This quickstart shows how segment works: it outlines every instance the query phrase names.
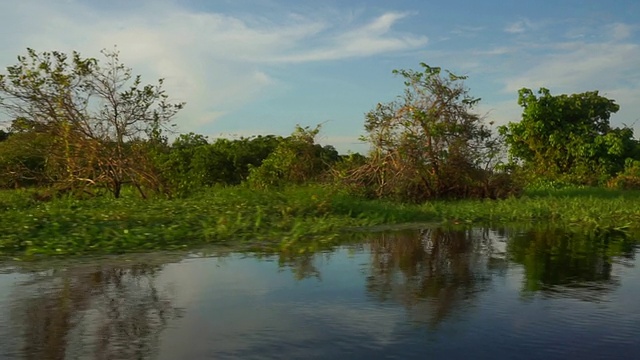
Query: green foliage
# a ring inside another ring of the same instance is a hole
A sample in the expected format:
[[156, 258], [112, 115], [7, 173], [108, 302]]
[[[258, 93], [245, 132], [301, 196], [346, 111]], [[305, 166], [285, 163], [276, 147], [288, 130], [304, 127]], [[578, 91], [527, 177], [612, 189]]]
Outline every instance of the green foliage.
[[467, 78], [448, 72], [444, 76], [439, 68], [422, 64], [423, 72], [400, 70], [393, 71], [405, 78], [406, 89], [403, 98], [387, 104], [380, 104], [366, 115], [365, 128], [368, 134], [366, 138], [372, 148], [365, 164], [349, 172], [343, 177], [348, 187], [368, 197], [397, 199], [403, 201], [422, 202], [430, 199], [446, 197], [490, 197], [500, 196], [492, 182], [496, 179], [507, 194], [511, 192], [507, 174], [493, 180], [494, 170], [500, 147], [478, 115], [471, 111], [480, 99], [472, 98], [462, 82]]
[[250, 168], [260, 166], [265, 158], [274, 151], [282, 140], [281, 137], [270, 135], [236, 139], [237, 140], [219, 139], [210, 144], [204, 136], [191, 133], [181, 135], [175, 140], [169, 149], [156, 157], [156, 161], [162, 170], [164, 176], [172, 185], [177, 194], [184, 196], [193, 193], [203, 187], [209, 187], [217, 184], [224, 185], [238, 185], [248, 177]]
[[202, 158], [200, 154], [204, 153], [208, 145], [206, 137], [192, 133], [180, 135], [176, 138], [171, 146], [163, 152], [155, 156], [155, 161], [163, 176], [171, 185], [174, 192], [180, 195], [185, 194], [194, 188], [202, 185], [204, 174], [201, 169], [194, 170], [194, 163], [198, 163], [198, 160]]
[[523, 109], [522, 120], [517, 123], [510, 123], [499, 128], [500, 133], [504, 138], [509, 147], [509, 152], [514, 162], [522, 162], [524, 170], [538, 176], [581, 184], [591, 184], [602, 183], [612, 176], [623, 170], [626, 159], [635, 155], [638, 144], [633, 138], [633, 131], [629, 128], [611, 128], [609, 121], [611, 115], [620, 109], [614, 101], [601, 96], [595, 91], [578, 94], [552, 96], [548, 89], [540, 88], [538, 97], [529, 89], [524, 88], [519, 91], [518, 103]]
[[405, 204], [382, 200], [367, 200], [328, 186], [307, 186], [265, 191], [239, 187], [205, 189], [192, 197], [171, 200], [160, 197], [143, 201], [136, 199], [133, 193], [126, 193], [119, 201], [109, 197], [98, 197], [85, 200], [63, 197], [45, 203], [34, 201], [30, 191], [0, 191], [0, 229], [0, 254], [72, 254], [93, 252], [108, 253], [180, 248], [210, 243], [228, 243], [245, 244], [262, 248], [309, 250], [336, 243], [338, 236], [346, 231], [361, 231], [375, 225], [417, 222], [445, 222], [449, 224], [522, 224], [526, 226], [541, 224], [587, 230], [610, 229], [636, 235], [640, 233], [640, 214], [637, 208], [640, 191], [624, 191], [589, 188], [528, 192], [521, 199], [438, 201], [417, 205]]
[[157, 85], [142, 85], [140, 76], [133, 76], [131, 70], [121, 63], [117, 51], [102, 51], [106, 61], [102, 66], [94, 58], [82, 58], [79, 53], [73, 52], [70, 56], [56, 51], [39, 53], [29, 48], [26, 56], [18, 56], [18, 63], [7, 68], [7, 73], [0, 75], [0, 107], [13, 119], [12, 130], [18, 133], [32, 133], [41, 134], [51, 140], [45, 152], [47, 176], [55, 183], [64, 183], [63, 187], [96, 187], [107, 188], [115, 197], [119, 197], [124, 184], [133, 184], [145, 198], [144, 187], [159, 191], [162, 187], [157, 173], [150, 163], [145, 141], [159, 137], [160, 129], [170, 124], [172, 119], [184, 104], [168, 102], [168, 97], [162, 88], [163, 80], [159, 80]]
[[[347, 178], [350, 173], [351, 172], [367, 164], [369, 160], [367, 157], [359, 153], [349, 153], [345, 155], [340, 155], [339, 160], [332, 166], [331, 171], [336, 182], [340, 183], [343, 179]], [[357, 192], [356, 189], [349, 189], [353, 192]], [[344, 186], [346, 184], [344, 182], [340, 185]], [[359, 195], [365, 195], [363, 193]]]
[[50, 182], [47, 169], [46, 154], [51, 142], [51, 138], [39, 133], [14, 133], [4, 141], [0, 142], [0, 188], [18, 188], [28, 186], [39, 186], [48, 185]]
[[625, 166], [625, 170], [607, 182], [607, 186], [610, 188], [624, 190], [640, 190], [640, 161], [635, 160], [631, 159], [627, 159]]
[[291, 136], [283, 140], [273, 152], [264, 161], [259, 167], [251, 167], [248, 179], [249, 186], [262, 189], [293, 184], [301, 184], [320, 180], [327, 172], [332, 164], [339, 160], [338, 152], [331, 146], [324, 147], [315, 143], [315, 139], [320, 131], [320, 124], [313, 129], [306, 127], [302, 128], [298, 125]]
[[528, 224], [532, 223], [566, 227], [586, 228], [607, 228], [626, 229], [637, 233], [640, 229], [640, 213], [637, 209], [637, 202], [640, 198], [640, 191], [622, 191], [600, 188], [582, 188], [575, 187], [556, 190], [551, 189], [526, 191], [521, 198], [510, 198], [499, 201], [483, 201], [463, 200], [455, 202], [443, 202], [424, 205], [435, 207], [441, 216], [449, 221], [463, 223], [505, 224], [514, 222]]
[[341, 215], [331, 214], [332, 191], [328, 188], [316, 187], [306, 187], [275, 192], [266, 192], [240, 187], [209, 189], [189, 198], [168, 200], [160, 198], [141, 201], [130, 196], [117, 200], [104, 197], [80, 201], [72, 198], [63, 198], [44, 203], [32, 202], [27, 192], [0, 194], [0, 207], [6, 210], [0, 221], [0, 253], [47, 254], [71, 254], [92, 252], [115, 253], [137, 250], [165, 249], [178, 248], [209, 243], [245, 242], [284, 249], [297, 242], [308, 241], [312, 244], [330, 243], [345, 226], [369, 225], [372, 220]]
[[536, 177], [527, 183], [526, 190], [529, 191], [549, 191], [567, 189], [571, 189], [579, 187], [572, 183], [560, 180], [551, 180], [546, 178], [540, 177]]
[[219, 139], [212, 144], [212, 154], [219, 159], [220, 163], [228, 165], [226, 167], [222, 166], [215, 167], [225, 169], [216, 173], [218, 174], [212, 177], [211, 184], [216, 183], [231, 185], [237, 185], [245, 181], [249, 176], [251, 168], [259, 167], [278, 147], [284, 140], [281, 136], [269, 135], [265, 136], [259, 136], [234, 140]]

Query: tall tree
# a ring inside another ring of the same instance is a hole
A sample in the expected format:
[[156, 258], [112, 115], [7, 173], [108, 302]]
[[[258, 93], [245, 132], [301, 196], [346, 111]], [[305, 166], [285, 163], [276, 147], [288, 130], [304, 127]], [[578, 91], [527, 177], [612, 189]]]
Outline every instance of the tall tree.
[[403, 96], [396, 101], [385, 104], [378, 104], [375, 109], [366, 114], [365, 129], [368, 134], [365, 139], [372, 145], [368, 162], [350, 173], [347, 178], [356, 189], [364, 189], [370, 197], [388, 197], [419, 202], [439, 197], [489, 196], [486, 190], [487, 171], [495, 157], [498, 148], [488, 128], [473, 110], [480, 99], [472, 97], [463, 82], [466, 78], [447, 71], [444, 75], [440, 68], [421, 63], [423, 71], [397, 70], [393, 72], [404, 77], [406, 88]]
[[169, 125], [184, 103], [169, 103], [161, 78], [156, 85], [142, 85], [140, 76], [133, 76], [131, 69], [120, 63], [118, 51], [102, 50], [105, 60], [102, 66], [95, 58], [83, 58], [76, 51], [70, 56], [56, 51], [39, 53], [29, 48], [26, 56], [19, 56], [17, 65], [7, 67], [7, 74], [0, 75], [0, 108], [12, 118], [21, 120], [19, 125], [26, 125], [29, 130], [49, 134], [53, 140], [46, 152], [48, 170], [54, 181], [72, 187], [89, 184], [105, 187], [115, 196], [119, 198], [123, 184], [132, 183], [145, 198], [144, 188], [149, 187], [157, 190], [161, 188], [160, 180], [145, 151], [144, 142], [157, 134], [158, 129]]
[[522, 163], [525, 168], [540, 176], [551, 178], [564, 178], [583, 183], [595, 182], [600, 177], [607, 178], [624, 169], [625, 159], [631, 156], [638, 143], [633, 139], [633, 130], [627, 127], [612, 128], [609, 121], [612, 114], [617, 112], [619, 108], [615, 101], [599, 95], [598, 91], [593, 91], [569, 95], [552, 95], [548, 89], [542, 88], [538, 91], [538, 96], [530, 89], [524, 88], [519, 91], [518, 103], [523, 109], [522, 120], [516, 123], [512, 122], [499, 128], [500, 134], [504, 136], [513, 161]]

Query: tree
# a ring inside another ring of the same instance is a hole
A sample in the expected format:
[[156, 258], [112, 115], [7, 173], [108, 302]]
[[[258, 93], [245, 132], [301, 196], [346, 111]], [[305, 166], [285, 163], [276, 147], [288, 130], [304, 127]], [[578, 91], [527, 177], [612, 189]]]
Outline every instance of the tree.
[[248, 178], [250, 168], [259, 167], [262, 163], [277, 147], [283, 141], [282, 137], [273, 135], [249, 137], [231, 140], [221, 138], [210, 144], [205, 136], [190, 133], [180, 135], [166, 152], [161, 153], [156, 160], [165, 177], [181, 195], [187, 195], [192, 191], [204, 186], [211, 186], [216, 184], [237, 185]]
[[192, 133], [181, 134], [176, 138], [168, 149], [160, 154], [155, 156], [155, 160], [158, 166], [173, 189], [180, 195], [184, 195], [196, 187], [202, 185], [203, 179], [206, 176], [201, 169], [194, 169], [194, 159], [199, 154], [203, 153], [209, 144], [205, 136]]
[[162, 87], [162, 79], [155, 85], [142, 85], [140, 76], [133, 76], [132, 71], [120, 62], [118, 51], [102, 50], [105, 60], [103, 67], [94, 58], [83, 58], [75, 51], [70, 57], [60, 52], [47, 52], [39, 53], [29, 48], [26, 56], [19, 56], [17, 65], [7, 67], [7, 74], [0, 75], [0, 106], [23, 130], [47, 134], [54, 140], [46, 152], [47, 169], [54, 182], [66, 187], [78, 188], [87, 185], [106, 187], [117, 199], [124, 184], [133, 184], [145, 198], [144, 188], [159, 190], [163, 187], [146, 151], [145, 142], [152, 137], [157, 137], [159, 129], [167, 126], [184, 104], [168, 102], [168, 97]]
[[568, 95], [552, 95], [548, 89], [540, 88], [537, 96], [529, 89], [524, 88], [519, 91], [518, 103], [523, 109], [522, 120], [516, 123], [512, 122], [498, 129], [507, 143], [512, 161], [521, 163], [525, 169], [537, 175], [553, 179], [564, 179], [580, 183], [591, 183], [608, 178], [624, 169], [625, 160], [633, 154], [638, 144], [633, 138], [633, 130], [627, 127], [611, 128], [609, 120], [611, 115], [620, 109], [615, 101], [599, 95], [597, 91]]
[[408, 70], [395, 70], [394, 74], [404, 76], [406, 88], [403, 96], [393, 102], [378, 105], [366, 115], [365, 128], [368, 134], [364, 139], [372, 145], [367, 163], [348, 173], [345, 178], [352, 188], [371, 197], [389, 197], [401, 200], [422, 202], [429, 199], [443, 197], [492, 196], [487, 186], [498, 149], [498, 145], [479, 115], [474, 113], [473, 109], [480, 99], [471, 97], [463, 82], [466, 78], [447, 71], [443, 74], [440, 68], [422, 63], [423, 72]]
[[265, 159], [276, 150], [284, 138], [280, 136], [270, 135], [265, 136], [245, 137], [233, 140], [225, 139], [218, 139], [210, 145], [210, 154], [212, 160], [211, 169], [211, 175], [208, 180], [210, 184], [217, 183], [232, 185], [237, 185], [246, 180], [249, 175], [250, 169], [260, 167]]
[[249, 185], [255, 188], [263, 188], [276, 187], [289, 184], [299, 184], [319, 180], [329, 170], [331, 165], [339, 161], [339, 154], [333, 146], [328, 145], [324, 147], [314, 142], [321, 129], [321, 124], [314, 128], [297, 126], [291, 136], [281, 141], [275, 149], [262, 163], [259, 167], [250, 167], [247, 181]]

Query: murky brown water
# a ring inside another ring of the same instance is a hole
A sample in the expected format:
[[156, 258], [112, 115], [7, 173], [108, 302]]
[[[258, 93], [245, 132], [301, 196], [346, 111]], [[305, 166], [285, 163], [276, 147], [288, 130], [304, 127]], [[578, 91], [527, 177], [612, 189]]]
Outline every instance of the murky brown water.
[[90, 258], [27, 264], [5, 263], [0, 269], [0, 359], [282, 359], [339, 358], [545, 359], [640, 358], [640, 271], [633, 240], [616, 233], [572, 233], [556, 230], [523, 231], [478, 229], [463, 231], [428, 229], [371, 235], [366, 241], [320, 253], [295, 256], [213, 251], [205, 257], [197, 254], [155, 254], [95, 259]]

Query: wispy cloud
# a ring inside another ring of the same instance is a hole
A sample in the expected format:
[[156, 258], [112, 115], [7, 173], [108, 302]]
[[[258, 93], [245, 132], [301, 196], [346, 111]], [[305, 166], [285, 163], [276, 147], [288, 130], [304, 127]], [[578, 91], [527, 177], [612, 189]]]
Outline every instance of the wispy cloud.
[[327, 34], [325, 44], [312, 48], [294, 48], [284, 55], [276, 55], [267, 60], [278, 62], [300, 62], [332, 60], [354, 57], [360, 57], [419, 48], [427, 44], [428, 37], [404, 33], [395, 33], [391, 31], [394, 24], [409, 15], [405, 13], [400, 13], [388, 12], [365, 24], [336, 34]]
[[515, 34], [523, 33], [526, 31], [534, 28], [534, 24], [529, 20], [527, 19], [523, 19], [509, 24], [504, 28], [504, 31], [508, 33]]
[[473, 26], [459, 25], [452, 28], [454, 29], [449, 32], [453, 35], [460, 37], [476, 37], [481, 31], [485, 30], [485, 26]]
[[489, 49], [483, 50], [476, 50], [472, 51], [473, 56], [474, 55], [485, 56], [499, 56], [511, 53], [517, 51], [517, 47], [499, 46], [501, 47], [494, 47]]
[[[599, 90], [602, 95], [612, 98], [621, 106], [621, 111], [611, 119], [617, 125], [624, 123], [631, 125], [640, 115], [640, 105], [637, 101], [640, 96], [640, 44], [631, 40], [633, 26], [618, 23], [591, 30], [592, 33], [604, 34], [597, 40], [587, 40], [563, 42], [539, 43], [531, 45], [545, 51], [535, 55], [535, 65], [523, 69], [518, 73], [504, 77], [504, 92], [512, 94], [522, 87], [536, 89], [540, 87], [550, 88], [553, 93], [575, 93], [594, 90]], [[640, 130], [640, 124], [636, 124], [636, 130]]]
[[583, 43], [579, 44], [571, 43], [566, 45], [567, 50], [559, 50], [548, 55], [542, 56], [538, 59], [538, 64], [520, 75], [507, 78], [505, 90], [511, 92], [523, 87], [553, 86], [560, 89], [597, 88], [608, 88], [627, 82], [628, 77], [634, 75], [640, 67], [640, 46], [636, 44], [621, 44], [605, 42], [606, 43]]
[[18, 3], [0, 3], [0, 21], [12, 32], [0, 40], [0, 46], [3, 50], [0, 63], [5, 66], [15, 63], [15, 55], [24, 53], [26, 46], [39, 50], [79, 51], [85, 56], [97, 56], [99, 50], [117, 45], [123, 61], [150, 82], [159, 77], [166, 78], [167, 91], [178, 100], [189, 102], [181, 117], [182, 129], [190, 129], [209, 123], [256, 98], [279, 84], [279, 80], [269, 73], [270, 66], [278, 64], [326, 61], [369, 56], [421, 48], [429, 41], [425, 36], [394, 31], [394, 26], [407, 17], [409, 13], [389, 12], [367, 19], [351, 19], [324, 17], [311, 18], [293, 13], [284, 14], [278, 19], [234, 16], [212, 12], [198, 12], [181, 6], [178, 1], [140, 1], [124, 10], [102, 11], [78, 0], [54, 1], [25, 0]]
[[611, 38], [615, 40], [624, 40], [630, 37], [637, 28], [637, 26], [633, 26], [628, 24], [620, 23], [611, 24], [608, 29]]

